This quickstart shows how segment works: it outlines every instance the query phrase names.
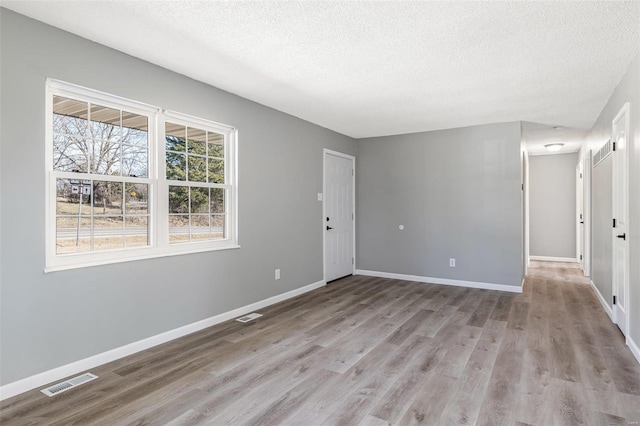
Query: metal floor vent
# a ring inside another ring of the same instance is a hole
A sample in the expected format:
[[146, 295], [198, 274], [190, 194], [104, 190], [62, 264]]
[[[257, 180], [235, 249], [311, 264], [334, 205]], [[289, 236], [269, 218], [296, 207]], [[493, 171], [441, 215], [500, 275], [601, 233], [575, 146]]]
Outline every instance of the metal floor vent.
[[41, 390], [41, 392], [50, 397], [59, 394], [72, 388], [76, 387], [93, 380], [99, 377], [95, 375], [90, 373], [86, 373], [81, 375]]
[[264, 315], [257, 313], [252, 313], [250, 314], [237, 319], [235, 320], [242, 323], [246, 323], [261, 317]]

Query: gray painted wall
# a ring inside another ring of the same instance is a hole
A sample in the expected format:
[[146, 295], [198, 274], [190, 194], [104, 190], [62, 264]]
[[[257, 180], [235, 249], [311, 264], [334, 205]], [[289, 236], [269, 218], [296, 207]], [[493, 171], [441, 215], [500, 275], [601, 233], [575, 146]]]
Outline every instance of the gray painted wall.
[[[603, 109], [587, 138], [587, 149], [595, 152], [611, 137], [612, 121], [625, 103], [630, 101], [630, 135], [629, 146], [630, 186], [630, 221], [629, 225], [630, 255], [630, 296], [629, 303], [631, 311], [629, 334], [636, 345], [640, 345], [640, 261], [640, 189], [640, 52], [635, 58]], [[592, 235], [592, 258], [593, 264], [592, 277], [593, 281], [607, 302], [611, 305], [612, 285], [612, 260], [611, 243], [612, 233], [611, 222], [612, 216], [611, 201], [612, 197], [611, 188], [612, 174], [611, 157], [594, 169], [592, 179], [592, 206], [593, 212]]]
[[[273, 296], [323, 279], [322, 262], [322, 206], [315, 195], [322, 190], [322, 148], [328, 148], [355, 155], [356, 145], [354, 140], [35, 21], [1, 8], [1, 191], [2, 195], [1, 252], [1, 385]], [[239, 229], [240, 249], [161, 258], [44, 274], [45, 140], [45, 80], [47, 76], [154, 105], [236, 126], [239, 130]], [[282, 279], [274, 282], [274, 268], [282, 269]]]
[[592, 280], [605, 300], [611, 302], [612, 298], [612, 237], [611, 233], [612, 213], [612, 158], [610, 156], [592, 169], [592, 227], [593, 231], [592, 238]]
[[530, 219], [530, 255], [551, 257], [576, 258], [576, 167], [580, 159], [579, 152], [570, 154], [563, 154], [530, 156], [529, 161]]
[[[521, 186], [520, 123], [515, 122], [395, 136], [358, 140], [357, 206], [357, 269], [517, 286], [521, 285]], [[449, 258], [456, 258], [456, 268], [449, 268]], [[399, 225], [406, 226], [402, 232]]]

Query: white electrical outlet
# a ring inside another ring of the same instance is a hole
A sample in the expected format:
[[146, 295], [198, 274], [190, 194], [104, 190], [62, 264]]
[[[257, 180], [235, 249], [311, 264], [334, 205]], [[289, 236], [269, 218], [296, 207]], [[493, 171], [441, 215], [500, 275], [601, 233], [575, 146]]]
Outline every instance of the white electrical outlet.
[[280, 269], [275, 269], [275, 280], [279, 280], [280, 278]]
[[450, 258], [449, 261], [449, 265], [450, 267], [454, 267], [456, 266], [456, 262], [455, 258]]
[[317, 193], [317, 200], [319, 201], [323, 201], [323, 193]]

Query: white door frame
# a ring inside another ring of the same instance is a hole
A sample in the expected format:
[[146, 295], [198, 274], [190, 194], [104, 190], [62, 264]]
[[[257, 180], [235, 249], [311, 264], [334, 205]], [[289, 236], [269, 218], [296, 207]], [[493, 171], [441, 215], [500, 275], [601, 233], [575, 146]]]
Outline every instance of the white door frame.
[[326, 220], [325, 222], [326, 214], [326, 161], [327, 155], [331, 155], [340, 157], [351, 160], [353, 165], [352, 186], [352, 209], [353, 213], [352, 228], [352, 235], [353, 239], [352, 243], [353, 251], [353, 260], [352, 274], [355, 275], [356, 267], [356, 201], [356, 188], [355, 184], [356, 170], [356, 158], [355, 156], [324, 148], [323, 151], [323, 157], [322, 204], [322, 217], [321, 226], [323, 238], [322, 254], [323, 260], [323, 280], [326, 284], [326, 237], [327, 233], [325, 232]]
[[580, 265], [580, 267], [584, 272], [584, 192], [584, 177], [582, 160], [580, 160], [576, 166], [576, 215], [575, 213], [576, 221], [576, 259]]
[[584, 222], [583, 245], [584, 275], [588, 277], [591, 276], [591, 185], [592, 163], [592, 152], [589, 150], [583, 160], [583, 218]]
[[523, 227], [523, 249], [524, 265], [523, 272], [525, 276], [528, 274], [528, 269], [530, 265], [530, 217], [529, 194], [529, 154], [525, 149], [523, 152], [523, 180], [522, 184], [523, 210], [524, 211], [523, 218], [524, 222]]
[[[622, 330], [626, 340], [627, 345], [629, 344], [630, 312], [631, 309], [629, 297], [629, 274], [630, 270], [629, 259], [629, 223], [630, 218], [629, 213], [629, 158], [630, 154], [629, 149], [631, 138], [629, 131], [630, 112], [629, 103], [626, 102], [612, 121], [612, 139], [617, 136], [613, 133], [617, 122], [626, 114], [626, 119], [624, 131], [626, 145], [625, 149], [624, 164], [626, 172], [622, 177], [623, 182], [617, 182], [616, 164], [616, 151], [612, 152], [613, 157], [613, 171], [612, 194], [614, 214], [615, 215], [617, 191], [616, 187], [621, 185], [627, 199], [624, 213], [626, 221], [626, 227], [625, 231], [627, 235], [625, 246], [626, 255], [624, 264], [622, 266], [625, 277], [622, 284], [623, 288], [618, 288], [618, 280], [615, 279], [616, 268], [615, 249], [613, 250], [612, 267], [613, 274], [612, 281], [613, 286], [612, 291], [615, 297], [623, 293], [625, 305], [624, 326], [625, 330]], [[615, 306], [612, 306], [614, 321], [617, 324], [621, 324], [617, 316], [618, 311]], [[618, 234], [615, 228], [612, 228], [612, 241], [613, 246], [618, 243], [616, 234]], [[614, 144], [618, 141], [614, 139]]]

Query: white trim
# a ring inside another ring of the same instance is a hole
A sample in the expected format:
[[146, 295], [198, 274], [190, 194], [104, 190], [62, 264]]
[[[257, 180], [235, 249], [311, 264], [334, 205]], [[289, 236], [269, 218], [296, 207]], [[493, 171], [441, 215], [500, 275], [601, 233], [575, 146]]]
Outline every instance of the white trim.
[[580, 147], [576, 147], [578, 148], [566, 148], [559, 152], [558, 151], [554, 152], [548, 151], [548, 150], [536, 152], [528, 152], [529, 157], [530, 156], [539, 156], [554, 155], [558, 155], [575, 153], [580, 151]]
[[602, 295], [599, 290], [595, 285], [591, 279], [589, 282], [597, 297], [601, 305], [611, 320], [613, 321], [613, 314], [612, 309], [608, 304]]
[[[600, 292], [593, 282], [594, 281], [590, 280], [590, 285], [592, 288], [605, 312], [606, 312], [613, 324], [614, 323], [613, 319], [613, 312], [611, 307], [609, 306]], [[625, 343], [630, 349], [635, 358], [640, 365], [640, 349], [633, 339], [631, 338], [629, 332], [629, 336], [625, 336]]]
[[580, 261], [579, 260], [575, 258], [560, 257], [538, 256], [531, 256], [529, 257], [531, 261], [540, 261], [561, 262], [571, 262], [575, 263]]
[[400, 274], [366, 270], [361, 270], [357, 269], [355, 273], [358, 275], [387, 278], [410, 281], [422, 282], [426, 283], [455, 286], [484, 289], [521, 293], [522, 293], [522, 286], [513, 286], [501, 284], [479, 282], [427, 277], [421, 276]]
[[326, 283], [322, 280], [303, 287], [292, 290], [236, 309], [165, 332], [86, 358], [4, 385], [0, 387], [0, 401], [19, 394], [84, 371], [167, 342], [243, 315], [268, 306], [300, 295], [324, 286]]
[[640, 363], [640, 349], [636, 343], [630, 337], [628, 338], [627, 339], [627, 344], [638, 363]]
[[323, 278], [326, 282], [326, 234], [325, 230], [326, 206], [326, 159], [327, 155], [332, 155], [348, 159], [352, 161], [353, 172], [352, 177], [352, 211], [353, 215], [352, 226], [352, 253], [353, 259], [352, 274], [356, 275], [356, 192], [356, 183], [355, 179], [356, 169], [356, 157], [354, 156], [325, 148], [323, 149], [322, 192], [322, 242], [323, 274]]
[[575, 213], [576, 225], [576, 256], [580, 264], [580, 269], [584, 271], [584, 256], [581, 257], [581, 254], [584, 254], [584, 202], [584, 183], [583, 163], [580, 158], [576, 166], [576, 192], [575, 196], [576, 200], [576, 209]]
[[[82, 268], [133, 261], [198, 253], [242, 248], [241, 246], [231, 242], [223, 245], [221, 244], [214, 247], [207, 245], [208, 241], [196, 242], [172, 245], [173, 251], [159, 250], [152, 247], [121, 249], [110, 251], [103, 251], [99, 254], [109, 253], [109, 257], [92, 259], [87, 256], [84, 261], [76, 261], [65, 264], [60, 263], [56, 265], [48, 266], [43, 269], [45, 273]], [[67, 255], [71, 257], [75, 255]]]
[[592, 160], [592, 152], [589, 150], [583, 160], [583, 191], [584, 189], [583, 202], [584, 207], [583, 210], [584, 230], [583, 249], [584, 273], [587, 277], [591, 276], [591, 196]]

